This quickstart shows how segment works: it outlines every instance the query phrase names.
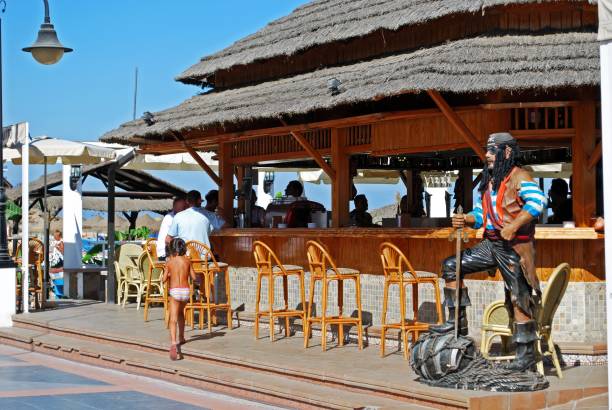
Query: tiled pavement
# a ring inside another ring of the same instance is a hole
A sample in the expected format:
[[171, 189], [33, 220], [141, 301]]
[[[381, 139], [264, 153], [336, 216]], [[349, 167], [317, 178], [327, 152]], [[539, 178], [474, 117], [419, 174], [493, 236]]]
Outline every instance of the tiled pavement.
[[271, 409], [272, 407], [257, 403], [193, 389], [147, 378], [76, 363], [6, 346], [0, 345], [0, 409], [43, 409], [47, 410], [94, 409], [133, 410], [178, 409], [185, 410], [206, 408], [211, 409]]

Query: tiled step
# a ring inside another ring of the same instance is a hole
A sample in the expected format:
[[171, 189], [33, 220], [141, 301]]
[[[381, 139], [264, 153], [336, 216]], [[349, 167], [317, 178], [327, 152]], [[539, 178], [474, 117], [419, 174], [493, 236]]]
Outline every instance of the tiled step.
[[191, 360], [171, 361], [166, 354], [142, 351], [123, 347], [119, 349], [114, 344], [98, 343], [78, 338], [48, 333], [42, 330], [14, 328], [0, 329], [0, 340], [35, 351], [134, 373], [231, 394], [235, 394], [273, 404], [302, 408], [318, 408], [341, 409], [376, 408], [392, 409], [396, 408], [419, 409], [431, 408], [410, 403], [345, 390], [272, 374], [252, 371], [248, 372], [238, 368]]

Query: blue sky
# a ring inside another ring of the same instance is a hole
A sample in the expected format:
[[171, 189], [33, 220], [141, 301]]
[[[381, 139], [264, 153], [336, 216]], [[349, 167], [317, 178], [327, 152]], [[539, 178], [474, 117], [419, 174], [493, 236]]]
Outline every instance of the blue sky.
[[[138, 117], [145, 111], [155, 111], [175, 105], [197, 93], [199, 88], [175, 82], [174, 77], [205, 55], [210, 54], [257, 30], [270, 21], [289, 13], [305, 0], [241, 0], [223, 1], [201, 0], [108, 0], [104, 1], [82, 0], [50, 0], [51, 18], [63, 45], [76, 49], [55, 66], [42, 66], [21, 50], [33, 42], [44, 15], [43, 0], [7, 0], [6, 12], [1, 16], [3, 25], [4, 125], [29, 120], [32, 136], [42, 135], [83, 141], [97, 140], [100, 135], [132, 118], [134, 68], [139, 67]], [[163, 172], [155, 174], [188, 189], [199, 189], [204, 192], [214, 187], [206, 174], [189, 172]], [[392, 202], [399, 187], [384, 186], [359, 186], [359, 190], [369, 195], [371, 209]], [[329, 187], [307, 185], [306, 190], [309, 196], [330, 206]], [[20, 167], [8, 165], [8, 179], [17, 184], [21, 180]], [[280, 191], [293, 175], [278, 175], [275, 191]], [[31, 180], [42, 174], [42, 166], [31, 166]]]

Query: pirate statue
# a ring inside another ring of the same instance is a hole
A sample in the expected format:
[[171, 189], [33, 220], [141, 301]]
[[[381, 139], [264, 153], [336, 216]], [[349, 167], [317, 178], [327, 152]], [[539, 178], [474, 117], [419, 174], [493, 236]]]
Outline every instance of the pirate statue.
[[[540, 290], [534, 262], [535, 255], [534, 242], [535, 222], [545, 207], [546, 201], [544, 194], [526, 170], [519, 166], [519, 148], [515, 139], [508, 133], [496, 133], [490, 135], [487, 142], [486, 162], [479, 188], [481, 197], [471, 213], [463, 215], [454, 215], [452, 222], [454, 228], [461, 228], [466, 225], [476, 228], [485, 227], [484, 240], [475, 246], [461, 253], [461, 275], [499, 269], [504, 279], [506, 306], [513, 320], [513, 339], [517, 346], [515, 360], [507, 365], [508, 370], [524, 371], [532, 368], [535, 363], [536, 324], [534, 319], [540, 302]], [[443, 262], [442, 275], [446, 283], [444, 291], [446, 305], [449, 311], [448, 322], [430, 328], [433, 333], [453, 332], [455, 324], [455, 309], [459, 309], [459, 330], [464, 337], [468, 332], [466, 309], [470, 302], [467, 288], [463, 287], [459, 301], [455, 301], [456, 276], [456, 259], [454, 255]]]

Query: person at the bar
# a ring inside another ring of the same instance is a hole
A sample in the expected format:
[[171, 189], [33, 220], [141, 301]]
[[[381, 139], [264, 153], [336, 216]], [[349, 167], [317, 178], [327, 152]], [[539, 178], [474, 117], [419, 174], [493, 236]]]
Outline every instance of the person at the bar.
[[297, 180], [290, 181], [285, 189], [285, 197], [287, 201], [292, 201], [303, 200], [307, 199], [303, 195], [304, 190], [303, 186], [301, 182]]
[[166, 237], [169, 229], [176, 214], [186, 209], [187, 209], [187, 203], [184, 197], [179, 196], [174, 198], [172, 211], [167, 213], [164, 217], [161, 223], [158, 234], [158, 239], [156, 244], [157, 250], [158, 259], [162, 261], [166, 259]]
[[363, 194], [359, 194], [354, 197], [354, 201], [355, 209], [352, 210], [349, 215], [350, 217], [350, 225], [360, 227], [374, 227], [379, 226], [374, 224], [373, 225], [371, 213], [367, 212], [368, 208], [368, 202], [366, 196]]
[[226, 227], [226, 221], [218, 214], [219, 196], [219, 191], [214, 189], [208, 192], [205, 197], [206, 203], [205, 208], [199, 208], [200, 212], [209, 219], [211, 225], [214, 231], [217, 231], [225, 227]]
[[560, 177], [552, 180], [548, 195], [549, 193], [549, 207], [553, 210], [553, 215], [548, 220], [548, 224], [561, 224], [565, 221], [572, 221], [573, 219], [572, 199], [568, 197], [569, 187], [566, 181]]
[[[531, 369], [536, 363], [535, 343], [538, 338], [536, 331], [535, 313], [540, 303], [541, 292], [535, 269], [535, 251], [534, 242], [535, 224], [546, 205], [546, 197], [528, 172], [520, 167], [519, 158], [520, 151], [516, 141], [510, 133], [496, 133], [490, 135], [487, 142], [486, 162], [480, 187], [481, 198], [472, 212], [453, 216], [452, 220], [454, 228], [462, 228], [466, 225], [476, 228], [485, 226], [484, 239], [474, 247], [464, 250], [461, 255], [461, 275], [499, 269], [505, 282], [506, 307], [513, 318], [513, 338], [517, 346], [515, 359], [506, 367], [513, 370], [524, 371]], [[445, 259], [442, 265], [442, 276], [447, 284], [444, 290], [445, 301], [449, 314], [446, 323], [430, 327], [431, 331], [439, 333], [454, 331], [455, 309], [459, 309], [459, 327], [461, 334], [466, 335], [468, 331], [466, 308], [471, 304], [467, 288], [463, 287], [460, 301], [455, 300], [456, 276], [456, 260], [454, 255]]]
[[289, 228], [307, 227], [307, 225], [311, 220], [311, 213], [315, 211], [326, 211], [322, 204], [307, 200], [307, 198], [303, 196], [304, 189], [302, 183], [296, 180], [292, 180], [288, 184], [285, 190], [286, 200], [291, 202], [287, 210], [285, 217], [285, 222]]
[[251, 189], [251, 227], [257, 228], [261, 228], [265, 226], [265, 214], [266, 212], [264, 208], [256, 204], [258, 198], [254, 189]]

